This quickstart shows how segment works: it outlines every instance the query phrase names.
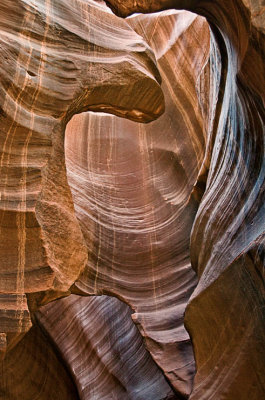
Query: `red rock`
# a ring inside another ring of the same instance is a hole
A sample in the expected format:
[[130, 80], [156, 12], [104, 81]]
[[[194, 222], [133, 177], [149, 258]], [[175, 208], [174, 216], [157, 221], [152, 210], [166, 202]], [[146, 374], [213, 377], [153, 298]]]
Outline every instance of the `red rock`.
[[[75, 116], [68, 125], [66, 133], [66, 163], [69, 182], [73, 195], [76, 213], [89, 250], [87, 267], [75, 284], [74, 292], [86, 294], [108, 294], [117, 296], [131, 306], [134, 311], [133, 318], [145, 339], [146, 346], [177, 392], [187, 396], [191, 391], [194, 372], [193, 354], [189, 337], [183, 326], [184, 310], [197, 281], [189, 263], [189, 241], [191, 229], [198, 204], [191, 196], [204, 158], [205, 140], [204, 124], [195, 86], [209, 53], [209, 29], [205, 20], [189, 13], [166, 12], [160, 15], [133, 18], [128, 21], [150, 44], [155, 52], [163, 81], [162, 87], [166, 100], [166, 112], [159, 120], [145, 126], [114, 117], [89, 113]], [[192, 55], [185, 52], [185, 47], [190, 48], [196, 39], [197, 44]]]
[[[46, 302], [66, 294], [86, 264], [87, 253], [79, 225], [75, 217], [71, 193], [67, 182], [64, 155], [64, 136], [65, 126], [73, 114], [87, 110], [106, 111], [138, 121], [148, 121], [160, 115], [163, 110], [163, 94], [155, 78], [160, 79], [152, 52], [142, 39], [122, 20], [111, 14], [94, 2], [68, 0], [40, 1], [6, 1], [0, 4], [1, 104], [0, 127], [0, 186], [1, 190], [0, 211], [0, 316], [6, 320], [0, 327], [2, 334], [17, 334], [18, 338], [30, 328], [29, 309], [33, 311]], [[13, 346], [7, 339], [7, 347]]]
[[116, 298], [105, 296], [81, 297], [72, 295], [64, 299], [61, 299], [42, 308], [37, 315], [38, 321], [50, 337], [51, 342], [55, 344], [68, 369], [70, 370], [78, 390], [80, 399], [101, 399], [107, 400], [111, 397], [119, 399], [177, 399], [161, 371], [152, 359], [150, 355], [143, 345], [142, 337], [132, 321], [130, 308]]
[[5, 357], [4, 363], [1, 363], [0, 386], [0, 398], [4, 400], [12, 400], [17, 399], [30, 400], [34, 399], [46, 400], [50, 398], [64, 400], [79, 400], [78, 394], [72, 378], [67, 369], [63, 361], [52, 344], [47, 338], [38, 325], [34, 325], [21, 341], [17, 345], [17, 346], [8, 352]]
[[[0, 356], [1, 362], [0, 399], [34, 398], [137, 399], [188, 398], [192, 400], [258, 400], [265, 396], [264, 367], [264, 118], [265, 81], [264, 66], [264, 5], [256, 0], [215, 0], [107, 1], [114, 11], [123, 16], [138, 12], [146, 13], [172, 8], [189, 10], [207, 18], [211, 30], [203, 18], [185, 12], [167, 11], [161, 14], [135, 16], [125, 21], [111, 14], [102, 1], [82, 0], [11, 1], [3, 0], [0, 6], [0, 81], [1, 99], [0, 107]], [[49, 304], [38, 313], [33, 314], [39, 307], [71, 292], [80, 295], [114, 295], [129, 305], [142, 337], [132, 322], [130, 309], [118, 300], [107, 297], [86, 298], [73, 296]], [[162, 114], [164, 105], [156, 59], [159, 65], [166, 105], [165, 114], [157, 121], [143, 126], [136, 122], [149, 122]], [[115, 116], [88, 113], [73, 117], [77, 112], [90, 111], [111, 111]], [[68, 126], [64, 143], [65, 126], [72, 119]]]
[[[191, 241], [191, 263], [198, 275], [199, 281], [186, 310], [185, 321], [193, 341], [197, 370], [193, 389], [190, 400], [223, 399], [253, 399], [263, 398], [265, 393], [264, 368], [264, 286], [264, 280], [260, 273], [264, 265], [264, 78], [264, 10], [257, 1], [243, 1], [247, 8], [239, 0], [232, 3], [228, 1], [215, 1], [129, 2], [109, 1], [113, 9], [123, 15], [141, 11], [148, 12], [169, 7], [186, 8], [204, 16], [213, 24], [209, 69], [201, 83], [203, 88], [208, 90], [201, 93], [202, 103], [214, 130], [208, 130], [207, 148], [203, 176], [199, 177], [198, 183], [206, 179], [206, 186], [192, 230]], [[214, 98], [216, 93], [218, 97], [216, 110], [206, 106], [209, 98]], [[220, 34], [214, 27], [218, 27]]]

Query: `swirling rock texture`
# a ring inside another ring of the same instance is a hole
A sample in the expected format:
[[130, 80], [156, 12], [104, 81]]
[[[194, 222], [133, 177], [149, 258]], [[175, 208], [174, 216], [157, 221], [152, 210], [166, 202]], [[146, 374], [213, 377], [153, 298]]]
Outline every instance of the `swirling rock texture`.
[[75, 381], [81, 399], [139, 399], [176, 399], [166, 379], [145, 348], [140, 333], [132, 321], [130, 308], [118, 299], [106, 296], [82, 297], [71, 295], [65, 299], [61, 299], [44, 307], [38, 314], [37, 318], [58, 348]]
[[0, 230], [1, 234], [0, 249], [0, 283], [1, 353], [15, 345], [17, 341], [31, 326], [30, 314], [41, 305], [68, 292], [69, 288], [78, 277], [87, 260], [87, 252], [80, 228], [75, 216], [70, 189], [67, 182], [64, 155], [64, 136], [65, 126], [73, 114], [86, 110], [105, 110], [138, 121], [148, 121], [163, 113], [163, 95], [157, 80], [161, 80], [151, 50], [127, 23], [103, 9], [101, 5], [92, 1], [60, 0], [7, 0], [0, 3], [1, 104], [0, 115], [0, 186], [1, 190], [0, 207]]
[[[208, 94], [212, 95], [212, 90], [219, 92], [212, 133], [208, 135], [206, 154], [210, 155], [206, 160], [204, 175], [207, 175], [205, 191], [193, 226], [191, 238], [191, 255], [192, 265], [198, 275], [199, 281], [186, 310], [185, 321], [193, 341], [197, 369], [191, 399], [256, 399], [263, 398], [265, 394], [264, 369], [264, 198], [264, 38], [264, 5], [260, 2], [242, 1], [157, 1], [121, 2], [110, 1], [113, 9], [122, 15], [137, 11], [149, 12], [168, 7], [185, 8], [205, 16], [212, 25], [210, 65], [214, 76], [210, 82]], [[205, 94], [201, 94], [203, 105]]]
[[[163, 370], [177, 393], [187, 396], [190, 392], [195, 368], [191, 343], [183, 324], [184, 313], [187, 302], [196, 284], [196, 278], [190, 264], [189, 249], [189, 238], [198, 203], [195, 199], [190, 197], [204, 157], [205, 143], [205, 132], [202, 114], [195, 87], [202, 70], [208, 59], [210, 38], [208, 24], [204, 19], [193, 14], [178, 12], [166, 12], [160, 15], [132, 18], [129, 22], [150, 44], [154, 50], [160, 69], [166, 101], [166, 112], [160, 119], [145, 126], [116, 117], [93, 114], [75, 116], [68, 125], [66, 133], [66, 163], [69, 183], [72, 190], [76, 213], [87, 244], [89, 254], [87, 267], [71, 290], [83, 294], [109, 294], [117, 296], [131, 306], [134, 312], [132, 316], [144, 337], [147, 348], [156, 362]], [[196, 42], [197, 46], [190, 55], [187, 51]]]
[[[0, 355], [9, 350], [1, 364], [0, 399], [155, 399], [228, 400], [261, 399], [265, 397], [264, 278], [264, 4], [260, 1], [242, 0], [216, 0], [106, 1], [115, 13], [124, 17], [134, 12], [148, 13], [172, 8], [193, 11], [207, 19], [185, 12], [167, 11], [160, 14], [135, 16], [124, 21], [108, 12], [102, 1], [58, 0], [10, 2], [6, 0], [0, 5], [1, 53], [1, 152], [1, 274]], [[75, 113], [88, 110], [109, 112], [141, 122], [147, 122], [163, 113], [163, 101], [153, 55], [146, 42], [153, 48], [160, 72], [167, 110], [158, 121], [144, 125], [111, 116], [90, 113], [75, 116], [68, 125], [65, 140], [66, 168], [64, 162], [64, 133], [66, 124]], [[50, 303], [33, 315], [41, 305], [72, 292], [69, 297]], [[34, 322], [34, 327], [15, 345]]]
[[175, 399], [174, 393], [166, 381], [164, 376], [144, 347], [140, 333], [132, 322], [130, 308], [117, 299], [105, 296], [97, 297], [79, 297], [73, 295], [50, 304], [37, 314], [37, 319], [34, 326], [20, 343], [6, 355], [0, 377], [0, 399], [64, 399], [68, 400], [81, 399]]

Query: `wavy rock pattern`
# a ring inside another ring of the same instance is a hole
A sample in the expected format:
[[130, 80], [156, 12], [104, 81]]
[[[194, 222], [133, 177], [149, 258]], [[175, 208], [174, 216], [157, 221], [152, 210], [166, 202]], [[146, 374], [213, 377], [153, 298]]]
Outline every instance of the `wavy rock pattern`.
[[[188, 398], [192, 400], [257, 400], [265, 397], [264, 362], [265, 335], [264, 324], [264, 174], [264, 102], [264, 4], [258, 0], [126, 0], [106, 1], [122, 17], [135, 12], [152, 12], [172, 8], [189, 10], [208, 18], [210, 29], [203, 18], [184, 12], [166, 11], [161, 14], [135, 16], [124, 21], [111, 14], [101, 0], [3, 0], [0, 5], [0, 91], [0, 360], [0, 399], [93, 399], [100, 398], [137, 399]], [[130, 305], [141, 336], [132, 322], [130, 308], [117, 299], [104, 296], [89, 298], [71, 296], [48, 305], [32, 318], [32, 313], [42, 305], [72, 292], [80, 295], [111, 294]], [[66, 138], [67, 172], [72, 194], [68, 185], [64, 155], [64, 134], [66, 125], [73, 115], [87, 110], [105, 111], [136, 121], [130, 122], [117, 118], [89, 113], [74, 117], [67, 128]], [[157, 122], [144, 126], [134, 122], [149, 122], [163, 113], [163, 96], [158, 84], [160, 80], [153, 54], [146, 42], [153, 48], [161, 72], [167, 112]], [[185, 324], [192, 339], [193, 349], [183, 323], [185, 311]]]
[[132, 321], [130, 308], [118, 299], [106, 296], [94, 297], [81, 297], [72, 295], [64, 299], [61, 299], [42, 308], [37, 317], [39, 321], [55, 344], [71, 373], [77, 386], [80, 399], [96, 399], [105, 400], [114, 399], [125, 400], [129, 399], [144, 400], [176, 399], [164, 376], [152, 359], [144, 347], [142, 337]]
[[[204, 16], [220, 30], [213, 28], [211, 39], [210, 71], [214, 72], [210, 79], [209, 90], [200, 94], [202, 103], [207, 105], [207, 98], [211, 98], [213, 91], [218, 93], [218, 101], [213, 117], [213, 131], [208, 133], [207, 147], [208, 159], [206, 188], [193, 227], [191, 238], [191, 256], [192, 264], [198, 275], [199, 280], [186, 311], [186, 324], [191, 335], [194, 346], [197, 369], [191, 400], [264, 398], [265, 392], [264, 369], [264, 279], [263, 275], [264, 263], [264, 176], [265, 169], [264, 152], [264, 41], [260, 21], [264, 21], [261, 8], [259, 13], [261, 20], [255, 22], [256, 28], [250, 24], [254, 17], [253, 12], [259, 2], [244, 2], [249, 8], [245, 8], [241, 1], [193, 1], [129, 2], [110, 1], [112, 8], [121, 14], [126, 15], [136, 11], [148, 12], [167, 7], [186, 8]], [[205, 80], [201, 79], [202, 87], [205, 87]], [[213, 112], [208, 110], [209, 116]]]
[[1, 81], [0, 126], [0, 235], [0, 304], [1, 332], [0, 353], [12, 347], [23, 333], [31, 326], [30, 313], [43, 304], [68, 292], [69, 288], [78, 277], [87, 260], [87, 253], [82, 235], [74, 213], [71, 193], [67, 182], [64, 158], [64, 136], [65, 126], [73, 114], [87, 110], [106, 111], [138, 121], [148, 121], [160, 115], [163, 110], [163, 94], [155, 78], [160, 79], [151, 50], [137, 34], [122, 20], [113, 15], [96, 2], [84, 0], [20, 0], [16, 1], [6, 0], [0, 3], [0, 52], [1, 58], [0, 77]]
[[[75, 116], [68, 125], [66, 133], [66, 163], [69, 182], [72, 191], [76, 211], [89, 251], [89, 260], [86, 268], [72, 290], [84, 294], [109, 294], [117, 296], [131, 306], [134, 311], [133, 319], [137, 324], [154, 359], [163, 370], [177, 392], [186, 396], [190, 393], [194, 372], [194, 362], [191, 344], [183, 323], [185, 307], [197, 281], [189, 260], [189, 241], [191, 229], [198, 204], [191, 194], [204, 158], [205, 134], [203, 120], [195, 86], [209, 53], [209, 29], [205, 20], [188, 13], [166, 12], [160, 15], [134, 18], [129, 22], [150, 44], [155, 52], [163, 81], [162, 87], [166, 100], [166, 112], [159, 120], [146, 126], [115, 117], [93, 114]], [[197, 42], [192, 54], [185, 52]]]

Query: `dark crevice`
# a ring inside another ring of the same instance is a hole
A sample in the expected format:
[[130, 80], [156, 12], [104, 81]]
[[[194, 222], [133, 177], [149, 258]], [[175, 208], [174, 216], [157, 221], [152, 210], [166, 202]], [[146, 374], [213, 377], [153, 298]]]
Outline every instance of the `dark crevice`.
[[53, 350], [60, 363], [67, 373], [68, 377], [69, 375], [69, 380], [71, 380], [73, 387], [75, 390], [74, 396], [76, 396], [71, 400], [81, 400], [80, 396], [79, 395], [75, 381], [75, 380], [69, 367], [68, 366], [67, 361], [66, 363], [62, 354], [54, 342], [52, 338], [40, 322], [38, 318], [37, 313], [35, 313], [34, 316], [34, 324], [37, 325], [43, 334], [46, 340], [48, 341], [50, 346]]

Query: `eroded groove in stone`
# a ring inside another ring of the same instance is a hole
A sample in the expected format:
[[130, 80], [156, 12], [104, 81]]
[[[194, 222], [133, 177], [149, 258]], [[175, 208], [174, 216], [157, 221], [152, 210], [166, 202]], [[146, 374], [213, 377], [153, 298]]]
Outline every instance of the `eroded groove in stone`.
[[[75, 217], [71, 194], [67, 181], [64, 158], [64, 132], [66, 124], [73, 114], [87, 110], [106, 111], [134, 120], [146, 122], [158, 117], [163, 112], [163, 95], [158, 83], [160, 79], [151, 50], [137, 34], [122, 20], [108, 12], [100, 5], [93, 1], [81, 0], [19, 0], [15, 1], [5, 0], [0, 5], [0, 182], [0, 292], [4, 299], [0, 306], [8, 321], [0, 326], [3, 342], [1, 349], [13, 346], [7, 337], [10, 332], [17, 331], [17, 338], [31, 327], [28, 307], [33, 311], [43, 304], [64, 294], [78, 277], [87, 260], [87, 253], [79, 225]], [[28, 306], [25, 293], [29, 300]]]
[[[94, 398], [93, 389], [107, 394], [109, 386], [123, 397], [125, 380], [132, 396], [139, 396], [125, 379], [132, 375], [130, 362], [120, 381], [114, 384], [113, 371], [93, 388], [81, 387], [82, 371], [73, 372], [77, 357], [80, 362], [80, 347], [70, 345], [72, 338], [58, 335], [44, 315], [40, 317], [50, 334], [49, 344], [37, 326], [22, 338], [31, 325], [30, 314], [43, 304], [73, 291], [78, 294], [111, 294], [121, 298], [133, 308], [133, 319], [138, 325], [147, 349], [179, 395], [194, 400], [255, 400], [264, 398], [264, 174], [264, 5], [259, 0], [211, 0], [107, 1], [122, 16], [137, 12], [152, 12], [173, 7], [190, 10], [207, 18], [211, 25], [210, 35], [205, 20], [190, 14], [167, 11], [160, 15], [133, 17], [126, 22], [112, 15], [100, 0], [2, 0], [0, 6], [0, 324], [0, 356], [2, 369], [0, 394], [4, 399], [55, 398], [70, 399], [78, 397], [72, 381], [52, 347], [57, 342], [83, 398]], [[166, 113], [156, 125], [142, 126], [115, 118], [90, 114], [72, 120], [66, 142], [69, 181], [74, 195], [76, 218], [64, 162], [64, 130], [72, 115], [84, 111], [105, 111], [139, 122], [149, 122], [163, 112], [163, 102], [154, 55], [141, 36], [153, 47], [160, 66], [166, 100]], [[82, 348], [90, 333], [82, 324], [83, 316], [73, 314], [86, 301], [79, 297], [71, 311], [82, 340]], [[66, 302], [72, 303], [72, 297], [48, 306], [50, 318], [57, 324]], [[163, 377], [152, 363], [161, 385], [151, 387], [158, 397], [171, 395]], [[117, 355], [113, 338], [105, 342], [114, 366]], [[187, 328], [192, 338], [197, 368], [194, 384], [194, 360], [189, 337], [183, 325], [184, 310]], [[141, 392], [150, 375], [141, 372]], [[134, 328], [128, 315], [125, 326]], [[65, 327], [71, 328], [65, 315]], [[94, 342], [96, 351], [100, 352], [99, 344]], [[104, 297], [101, 311], [106, 309]]]
[[44, 307], [38, 312], [37, 317], [40, 323], [45, 329], [63, 357], [74, 378], [81, 399], [97, 399], [108, 400], [112, 397], [121, 400], [148, 400], [177, 399], [161, 372], [143, 345], [143, 339], [132, 321], [130, 308], [119, 300], [108, 296], [82, 297], [72, 295], [64, 299], [61, 299]]
[[[260, 2], [254, 1], [177, 1], [151, 2], [109, 1], [113, 9], [123, 15], [138, 11], [150, 12], [169, 7], [186, 8], [207, 17], [212, 24], [218, 27], [219, 32], [214, 28], [211, 42], [210, 71], [215, 74], [208, 87], [208, 94], [210, 98], [217, 89], [219, 93], [212, 134], [208, 135], [207, 146], [209, 157], [204, 174], [207, 178], [206, 187], [194, 224], [191, 239], [191, 260], [199, 278], [198, 284], [186, 311], [186, 323], [193, 341], [197, 366], [194, 388], [190, 398], [194, 400], [263, 398], [265, 391], [264, 368], [264, 277], [260, 272], [264, 267], [264, 125], [264, 8]], [[204, 76], [200, 83], [205, 89], [207, 82]], [[218, 84], [218, 71], [221, 71], [220, 90]], [[205, 105], [205, 92], [200, 98]]]
[[[189, 261], [189, 238], [198, 203], [195, 197], [191, 195], [204, 159], [206, 130], [195, 86], [208, 59], [210, 38], [208, 25], [204, 19], [185, 12], [165, 12], [159, 15], [135, 17], [129, 20], [130, 24], [154, 48], [163, 82], [162, 86], [166, 101], [166, 113], [157, 121], [144, 126], [115, 117], [89, 113], [75, 116], [68, 125], [66, 135], [66, 159], [68, 178], [73, 195], [76, 213], [87, 244], [89, 255], [88, 265], [73, 289], [76, 293], [91, 294], [111, 294], [121, 298], [134, 309], [133, 318], [145, 339], [146, 346], [154, 359], [163, 370], [177, 392], [187, 397], [191, 390], [194, 371], [193, 353], [189, 337], [183, 325], [185, 307], [197, 281]], [[186, 51], [193, 47], [192, 54]]]

